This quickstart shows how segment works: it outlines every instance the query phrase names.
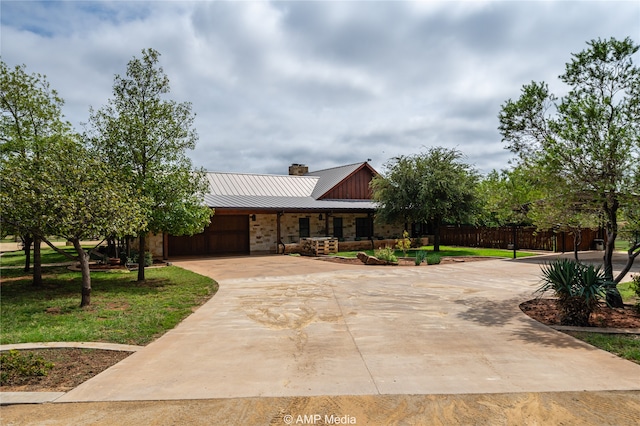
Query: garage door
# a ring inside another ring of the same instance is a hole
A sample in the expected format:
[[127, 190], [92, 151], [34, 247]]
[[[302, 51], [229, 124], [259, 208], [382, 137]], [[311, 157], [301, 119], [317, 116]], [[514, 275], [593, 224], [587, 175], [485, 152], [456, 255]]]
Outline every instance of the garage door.
[[202, 255], [244, 255], [249, 254], [249, 219], [247, 215], [213, 216], [211, 224], [206, 228], [203, 233], [192, 236], [169, 236], [168, 246], [169, 256]]

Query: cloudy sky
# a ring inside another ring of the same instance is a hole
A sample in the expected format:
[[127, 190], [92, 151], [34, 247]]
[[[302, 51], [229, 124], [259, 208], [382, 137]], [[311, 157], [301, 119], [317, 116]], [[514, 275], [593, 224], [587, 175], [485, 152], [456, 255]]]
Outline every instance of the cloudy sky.
[[557, 81], [572, 53], [582, 51], [590, 39], [629, 36], [640, 43], [640, 1], [509, 1], [425, 2], [391, 1], [254, 2], [94, 1], [1, 1], [1, 55], [7, 65], [27, 64], [27, 71], [42, 73], [65, 100], [64, 114], [80, 132], [88, 118], [90, 106], [100, 109], [111, 96], [115, 74], [125, 75], [127, 62], [149, 46], [161, 52], [160, 62], [171, 81], [171, 99], [192, 102], [199, 139], [197, 149], [189, 154], [196, 166], [215, 171], [286, 174], [289, 163], [305, 163], [313, 170], [369, 160], [379, 171], [390, 157], [419, 152], [430, 146], [458, 148], [481, 173], [507, 167], [511, 154], [503, 148], [497, 128], [497, 116], [505, 100], [518, 97], [523, 83], [545, 80], [557, 94], [566, 89]]

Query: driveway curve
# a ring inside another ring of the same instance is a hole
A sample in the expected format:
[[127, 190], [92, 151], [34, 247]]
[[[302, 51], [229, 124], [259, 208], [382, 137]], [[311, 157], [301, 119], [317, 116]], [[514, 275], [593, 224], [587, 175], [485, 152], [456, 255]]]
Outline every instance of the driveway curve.
[[539, 266], [528, 262], [498, 260], [414, 267], [371, 267], [335, 264], [307, 258], [271, 256], [227, 259], [181, 260], [174, 264], [212, 277], [221, 284], [218, 293], [177, 327], [128, 358], [59, 398], [56, 402], [123, 401], [338, 395], [459, 394], [581, 391], [640, 391], [640, 366], [594, 348], [532, 320], [520, 311], [517, 304], [528, 299], [538, 284]]

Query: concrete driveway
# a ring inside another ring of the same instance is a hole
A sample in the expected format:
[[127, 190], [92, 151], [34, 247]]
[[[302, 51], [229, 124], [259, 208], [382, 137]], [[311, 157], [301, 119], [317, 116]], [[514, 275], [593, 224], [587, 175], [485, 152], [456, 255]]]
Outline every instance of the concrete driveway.
[[539, 266], [530, 262], [498, 260], [415, 267], [370, 267], [335, 264], [307, 258], [272, 256], [264, 257], [179, 261], [175, 264], [217, 278], [221, 288], [215, 296], [173, 330], [130, 357], [61, 397], [55, 402], [196, 399], [271, 396], [486, 393], [603, 390], [640, 390], [640, 366], [592, 347], [531, 320], [519, 310], [518, 303], [529, 299], [538, 282]]

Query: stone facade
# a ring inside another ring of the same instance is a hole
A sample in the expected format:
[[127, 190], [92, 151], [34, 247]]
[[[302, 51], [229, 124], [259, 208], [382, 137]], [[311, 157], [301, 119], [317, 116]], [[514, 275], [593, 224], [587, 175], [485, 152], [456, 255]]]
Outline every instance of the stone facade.
[[262, 252], [275, 253], [277, 246], [277, 214], [256, 214], [256, 221], [250, 220], [249, 227], [249, 244], [251, 252]]
[[[356, 242], [356, 218], [366, 218], [367, 214], [335, 214], [330, 216], [328, 221], [329, 229], [327, 234], [325, 227], [327, 223], [324, 212], [320, 220], [320, 213], [300, 213], [296, 214], [288, 213], [281, 216], [281, 239], [284, 244], [297, 244], [300, 239], [299, 218], [309, 218], [309, 237], [315, 237], [334, 236], [333, 221], [334, 217], [342, 218], [343, 230], [343, 236], [342, 241], [350, 242]], [[264, 253], [275, 253], [283, 250], [278, 248], [277, 233], [277, 214], [255, 214], [255, 220], [252, 220], [252, 215], [248, 215], [249, 225], [249, 246], [251, 254]], [[382, 225], [374, 223], [374, 240], [401, 238], [403, 225]], [[148, 235], [147, 242], [147, 247], [155, 258], [163, 258], [163, 235]], [[366, 240], [361, 243], [365, 245], [371, 244]]]
[[146, 250], [151, 252], [152, 256], [159, 259], [163, 258], [163, 234], [149, 234], [146, 239], [145, 243], [146, 247]]

